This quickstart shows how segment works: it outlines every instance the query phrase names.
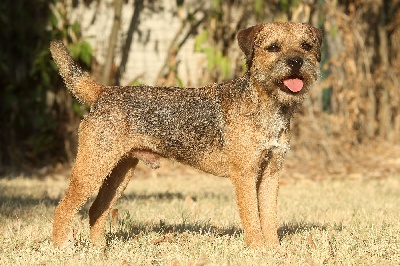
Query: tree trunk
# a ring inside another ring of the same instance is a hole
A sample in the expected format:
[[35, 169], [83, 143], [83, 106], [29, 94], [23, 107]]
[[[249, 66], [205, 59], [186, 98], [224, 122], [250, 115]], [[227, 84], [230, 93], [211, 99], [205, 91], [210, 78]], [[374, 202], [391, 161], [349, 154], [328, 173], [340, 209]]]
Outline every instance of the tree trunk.
[[116, 46], [116, 42], [118, 37], [118, 33], [120, 28], [121, 20], [121, 14], [122, 10], [123, 0], [114, 0], [114, 21], [109, 41], [109, 45], [106, 59], [103, 71], [103, 77], [102, 84], [106, 85], [110, 85], [111, 70], [113, 62], [115, 46]]

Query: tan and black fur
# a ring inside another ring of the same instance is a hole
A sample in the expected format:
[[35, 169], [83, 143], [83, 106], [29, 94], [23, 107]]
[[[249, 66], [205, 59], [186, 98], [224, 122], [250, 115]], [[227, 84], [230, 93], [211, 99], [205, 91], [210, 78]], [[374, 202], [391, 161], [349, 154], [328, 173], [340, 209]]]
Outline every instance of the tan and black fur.
[[[118, 87], [98, 85], [74, 63], [61, 41], [51, 41], [51, 53], [67, 86], [79, 100], [92, 106], [90, 112], [82, 121], [79, 130], [79, 141], [78, 152], [71, 176], [70, 187], [54, 212], [53, 236], [54, 246], [61, 247], [67, 243], [72, 219], [74, 215], [94, 192], [100, 191], [89, 211], [91, 240], [95, 244], [102, 244], [104, 240], [104, 229], [107, 216], [113, 205], [122, 194], [131, 177], [136, 164], [141, 160], [153, 168], [159, 167], [159, 157], [170, 158], [218, 176], [230, 178], [234, 186], [247, 245], [254, 247], [279, 245], [277, 232], [278, 224], [276, 207], [277, 203], [279, 174], [285, 154], [289, 148], [289, 136], [290, 120], [297, 106], [302, 102], [310, 87], [318, 77], [318, 63], [320, 59], [321, 31], [306, 24], [288, 23], [270, 23], [251, 27], [238, 33], [239, 46], [245, 54], [248, 70], [243, 77], [220, 84], [213, 84], [200, 88], [153, 87], [147, 86]], [[283, 80], [292, 78], [300, 80], [304, 88], [294, 93], [284, 85]]]

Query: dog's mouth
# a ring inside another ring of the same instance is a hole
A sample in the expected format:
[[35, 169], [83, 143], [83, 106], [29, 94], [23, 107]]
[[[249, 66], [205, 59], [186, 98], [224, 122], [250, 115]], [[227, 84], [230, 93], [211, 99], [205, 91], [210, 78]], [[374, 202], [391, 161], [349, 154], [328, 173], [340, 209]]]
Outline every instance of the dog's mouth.
[[303, 78], [300, 76], [289, 76], [291, 77], [287, 77], [278, 82], [281, 89], [282, 90], [286, 92], [293, 93], [298, 93], [303, 89], [304, 85]]

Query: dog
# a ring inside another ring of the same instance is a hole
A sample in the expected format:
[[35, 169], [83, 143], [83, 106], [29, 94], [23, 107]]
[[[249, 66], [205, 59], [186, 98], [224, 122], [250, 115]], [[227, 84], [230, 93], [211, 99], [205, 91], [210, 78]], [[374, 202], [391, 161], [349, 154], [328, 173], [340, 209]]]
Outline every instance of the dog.
[[54, 212], [53, 239], [55, 247], [64, 247], [69, 241], [70, 227], [73, 217], [93, 193], [98, 190], [98, 194], [89, 211], [90, 237], [93, 245], [103, 245], [106, 220], [110, 210], [125, 189], [139, 160], [153, 168], [159, 167], [159, 158], [169, 158], [218, 176], [230, 178], [235, 191], [246, 244], [251, 247], [273, 247], [279, 245], [277, 207], [279, 173], [289, 147], [290, 131], [290, 121], [296, 109], [303, 101], [312, 85], [319, 77], [318, 63], [321, 59], [322, 31], [307, 24], [287, 22], [277, 22], [258, 25], [239, 31], [237, 37], [239, 46], [245, 55], [247, 70], [242, 77], [219, 84], [215, 83], [199, 88], [156, 87], [146, 86], [104, 86], [97, 83], [73, 61], [64, 45], [59, 41], [52, 41], [50, 45], [51, 54], [67, 87], [80, 102], [90, 105], [90, 113], [83, 118], [79, 128], [77, 157], [72, 170], [69, 188]]

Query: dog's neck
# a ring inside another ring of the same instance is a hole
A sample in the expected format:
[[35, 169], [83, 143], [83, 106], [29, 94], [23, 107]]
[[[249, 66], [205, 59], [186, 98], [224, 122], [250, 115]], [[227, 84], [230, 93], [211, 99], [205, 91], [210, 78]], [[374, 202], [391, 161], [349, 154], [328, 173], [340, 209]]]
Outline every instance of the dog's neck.
[[270, 113], [275, 113], [280, 116], [284, 119], [289, 121], [293, 115], [297, 108], [299, 104], [293, 103], [289, 105], [284, 103], [279, 102], [275, 97], [268, 93], [268, 91], [265, 87], [266, 85], [256, 81], [251, 76], [251, 74], [248, 70], [243, 77], [247, 82], [246, 86], [248, 91], [248, 94], [251, 95], [251, 100], [258, 103], [257, 109], [257, 113], [260, 109], [263, 111]]

